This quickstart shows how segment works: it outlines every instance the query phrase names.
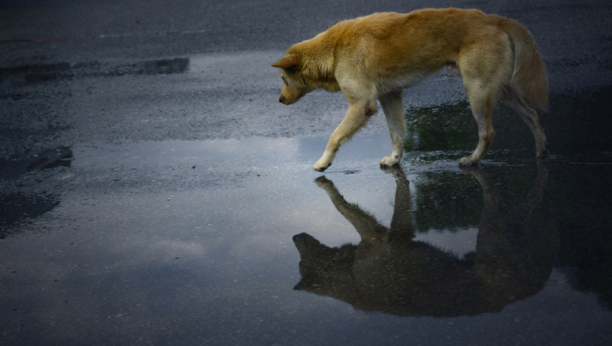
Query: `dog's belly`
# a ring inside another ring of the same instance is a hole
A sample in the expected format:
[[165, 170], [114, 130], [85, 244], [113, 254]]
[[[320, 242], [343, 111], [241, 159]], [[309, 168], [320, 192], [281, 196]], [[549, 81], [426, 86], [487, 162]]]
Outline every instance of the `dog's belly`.
[[378, 83], [377, 90], [379, 95], [385, 94], [389, 92], [395, 91], [411, 87], [426, 78], [430, 75], [436, 71], [422, 71], [398, 76], [388, 77], [383, 79]]

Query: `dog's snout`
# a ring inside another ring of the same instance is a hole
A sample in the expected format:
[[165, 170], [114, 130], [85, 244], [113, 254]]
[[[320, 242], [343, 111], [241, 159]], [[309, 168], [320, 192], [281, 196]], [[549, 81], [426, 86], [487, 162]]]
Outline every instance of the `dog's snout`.
[[283, 96], [280, 96], [279, 101], [280, 103], [284, 103], [285, 99]]
[[295, 235], [292, 238], [293, 241], [295, 242], [303, 240], [304, 236], [304, 233], [299, 234]]

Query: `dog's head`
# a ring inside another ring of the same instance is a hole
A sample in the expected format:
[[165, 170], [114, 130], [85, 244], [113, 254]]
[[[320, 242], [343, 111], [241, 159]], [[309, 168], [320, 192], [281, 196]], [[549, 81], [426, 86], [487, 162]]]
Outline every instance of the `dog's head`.
[[293, 54], [286, 54], [283, 58], [271, 65], [280, 69], [280, 73], [283, 84], [279, 101], [280, 102], [286, 105], [292, 104], [296, 102], [305, 95], [313, 90], [314, 88], [308, 86], [306, 79], [302, 72], [302, 67], [297, 55]]
[[333, 297], [343, 295], [336, 291], [342, 290], [352, 283], [352, 270], [355, 259], [356, 245], [346, 244], [339, 248], [332, 248], [323, 244], [313, 237], [305, 233], [301, 233], [293, 237], [294, 243], [300, 255], [299, 272], [300, 270], [301, 280], [294, 288], [296, 290], [303, 290]]

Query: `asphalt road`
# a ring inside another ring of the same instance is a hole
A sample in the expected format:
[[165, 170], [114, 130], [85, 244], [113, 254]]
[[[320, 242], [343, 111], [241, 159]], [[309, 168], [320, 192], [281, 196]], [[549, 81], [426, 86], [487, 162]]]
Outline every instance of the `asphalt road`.
[[[611, 167], [612, 3], [608, 1], [171, 1], [78, 1], [0, 0], [0, 343], [9, 345], [176, 344], [491, 344], [610, 345], [612, 307]], [[459, 170], [457, 159], [475, 148], [476, 133], [460, 78], [442, 71], [403, 93], [408, 131], [405, 157], [397, 170], [380, 170], [377, 162], [392, 149], [384, 116], [375, 115], [366, 128], [340, 150], [333, 167], [323, 175], [310, 169], [347, 108], [342, 95], [316, 91], [290, 107], [278, 103], [281, 81], [271, 66], [291, 44], [312, 37], [338, 21], [378, 11], [408, 12], [421, 7], [475, 8], [517, 19], [532, 32], [546, 63], [551, 84], [551, 108], [540, 115], [550, 143], [551, 159], [539, 162], [533, 158], [533, 139], [526, 125], [502, 105], [494, 112], [495, 141], [479, 170]]]
[[[161, 1], [98, 2], [76, 1], [39, 2], [3, 1], [0, 17], [0, 66], [2, 73], [3, 116], [0, 125], [0, 156], [14, 155], [38, 146], [45, 148], [60, 144], [67, 145], [93, 138], [102, 140], [131, 139], [200, 139], [262, 136], [327, 135], [328, 129], [338, 121], [325, 118], [332, 111], [342, 112], [345, 105], [340, 95], [325, 95], [323, 100], [310, 97], [290, 110], [279, 108], [274, 102], [279, 87], [275, 69], [268, 68], [291, 44], [312, 37], [337, 21], [377, 11], [407, 12], [421, 7], [472, 7], [518, 19], [530, 29], [538, 44], [548, 67], [553, 92], [579, 88], [606, 85], [611, 78], [612, 25], [608, 19], [612, 7], [605, 1], [525, 1], [407, 2], [403, 1], [357, 2], [300, 1], [296, 2], [255, 1], [235, 2], [181, 1], [169, 3]], [[141, 86], [128, 78], [91, 79], [85, 77], [164, 73], [163, 68], [144, 71], [142, 65], [164, 64], [175, 58], [192, 60], [189, 77], [164, 84], [161, 91], [155, 91], [159, 79]], [[435, 104], [452, 101], [465, 96], [463, 90], [455, 85], [454, 90], [423, 88], [406, 92], [405, 103], [414, 105]], [[56, 78], [60, 81], [73, 78], [75, 83], [60, 83], [45, 95], [45, 105], [36, 102], [27, 108], [13, 98], [26, 98], [34, 81]], [[151, 123], [163, 122], [169, 112], [178, 113], [167, 101], [171, 97], [182, 110], [181, 120], [155, 128]], [[136, 97], [148, 98], [147, 102], [131, 113], [133, 121], [125, 119], [124, 111], [134, 105], [127, 101], [124, 105], [118, 99], [132, 99]], [[31, 118], [25, 123], [13, 114], [29, 113]], [[299, 126], [285, 127], [288, 116]], [[59, 105], [51, 113], [44, 107], [51, 103]], [[216, 117], [217, 109], [224, 109], [223, 116]], [[251, 116], [245, 117], [245, 107], [249, 107]], [[72, 94], [67, 105], [63, 95]], [[296, 130], [313, 126], [309, 132]], [[28, 73], [27, 66], [35, 67]], [[69, 126], [72, 131], [61, 131]], [[18, 90], [13, 86], [25, 86]]]

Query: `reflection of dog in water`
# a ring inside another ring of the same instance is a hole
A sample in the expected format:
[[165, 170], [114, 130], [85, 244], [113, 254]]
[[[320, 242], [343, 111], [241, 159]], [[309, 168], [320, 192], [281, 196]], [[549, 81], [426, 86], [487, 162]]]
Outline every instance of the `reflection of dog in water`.
[[300, 268], [302, 279], [294, 288], [339, 299], [365, 311], [378, 311], [401, 316], [423, 316], [448, 317], [500, 311], [508, 304], [533, 295], [540, 291], [551, 273], [558, 249], [558, 234], [551, 224], [536, 229], [528, 228], [530, 214], [542, 197], [548, 173], [544, 163], [539, 163], [537, 181], [524, 202], [513, 210], [503, 222], [498, 215], [496, 192], [486, 174], [478, 169], [468, 169], [464, 171], [474, 176], [483, 188], [484, 203], [479, 228], [476, 251], [461, 259], [425, 243], [413, 240], [411, 201], [408, 182], [401, 168], [394, 167], [389, 170], [395, 178], [397, 186], [394, 212], [390, 227], [381, 226], [373, 216], [345, 200], [330, 180], [320, 176], [316, 181], [317, 185], [326, 191], [337, 210], [354, 226], [362, 239], [358, 245], [344, 245], [339, 248], [331, 248], [322, 244], [312, 236], [304, 233], [292, 237], [301, 257]]

